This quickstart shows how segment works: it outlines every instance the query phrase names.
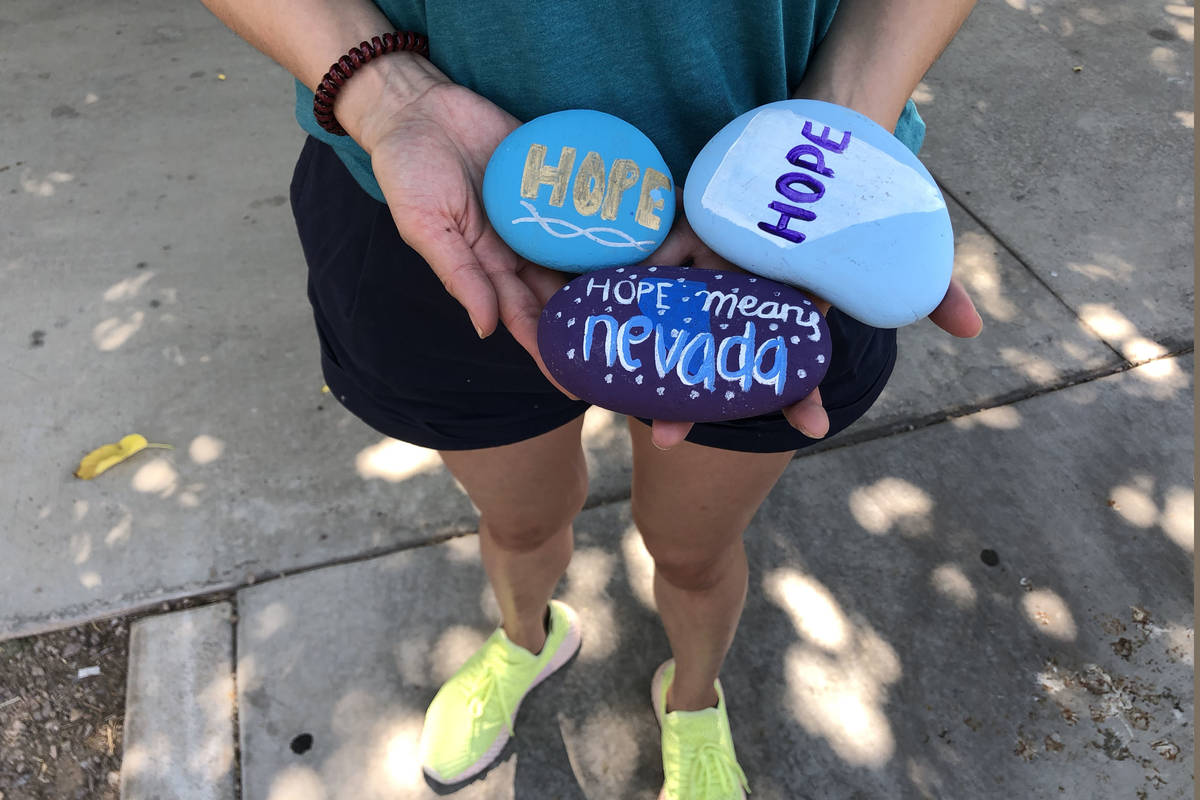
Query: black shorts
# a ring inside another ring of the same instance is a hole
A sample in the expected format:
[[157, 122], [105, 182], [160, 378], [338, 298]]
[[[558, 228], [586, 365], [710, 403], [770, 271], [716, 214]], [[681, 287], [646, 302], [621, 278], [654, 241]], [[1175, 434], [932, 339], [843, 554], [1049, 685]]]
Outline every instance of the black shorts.
[[[402, 241], [385, 206], [365, 193], [329, 146], [311, 137], [305, 143], [291, 183], [291, 201], [308, 269], [308, 289], [320, 342], [323, 372], [330, 390], [346, 408], [380, 433], [421, 446], [442, 450], [478, 449], [514, 443], [551, 431], [585, 412], [589, 404], [565, 397], [547, 381], [524, 349], [501, 327], [484, 341], [478, 338], [464, 309], [450, 296], [422, 258]], [[820, 388], [834, 435], [864, 414], [885, 387], [896, 358], [896, 331], [870, 328], [834, 310], [828, 317], [833, 347], [830, 368]], [[694, 425], [687, 440], [702, 445], [745, 452], [779, 452], [801, 448], [813, 443], [777, 413], [743, 420]]]

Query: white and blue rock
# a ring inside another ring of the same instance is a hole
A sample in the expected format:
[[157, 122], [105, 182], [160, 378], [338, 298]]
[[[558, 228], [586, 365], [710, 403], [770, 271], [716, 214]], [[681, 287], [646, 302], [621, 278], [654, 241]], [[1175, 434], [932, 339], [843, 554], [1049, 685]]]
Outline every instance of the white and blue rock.
[[744, 418], [777, 411], [804, 398], [820, 383], [830, 363], [831, 344], [828, 326], [810, 299], [790, 286], [741, 273], [672, 266], [616, 267], [577, 277], [552, 296], [542, 313], [538, 333], [538, 348], [549, 373], [566, 389], [584, 400], [619, 413], [660, 420], [702, 422]]
[[568, 110], [539, 117], [516, 129], [500, 143], [487, 165], [483, 185], [483, 203], [492, 226], [516, 253], [535, 263], [564, 271], [579, 272], [642, 262], [659, 246], [671, 228], [675, 211], [675, 190], [668, 167], [653, 143], [634, 126], [612, 115], [590, 110]]
[[684, 210], [694, 231], [713, 251], [750, 272], [809, 290], [858, 320], [877, 327], [896, 328], [925, 317], [940, 303], [949, 285], [953, 264], [953, 235], [945, 201], [929, 172], [899, 140], [867, 117], [840, 106], [812, 100], [786, 100], [765, 105], [737, 117], [710, 140], [692, 164], [684, 189]]

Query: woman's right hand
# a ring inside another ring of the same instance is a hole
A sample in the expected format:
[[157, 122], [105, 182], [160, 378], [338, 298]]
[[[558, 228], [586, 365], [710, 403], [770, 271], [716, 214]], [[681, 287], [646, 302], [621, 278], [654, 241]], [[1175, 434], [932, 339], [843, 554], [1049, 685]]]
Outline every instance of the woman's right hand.
[[451, 295], [464, 306], [481, 338], [490, 334], [502, 323], [545, 371], [536, 346], [537, 321], [548, 298], [567, 281], [566, 276], [519, 258], [499, 237], [485, 216], [481, 196], [484, 169], [500, 141], [519, 125], [518, 120], [483, 97], [442, 77], [394, 108], [383, 102], [358, 121], [356, 137], [371, 156], [373, 170], [402, 238], [426, 259]]
[[[341, 126], [371, 155], [373, 170], [402, 237], [425, 258], [451, 294], [465, 307], [480, 337], [488, 336], [502, 323], [546, 372], [536, 349], [536, 329], [540, 312], [551, 294], [566, 282], [566, 276], [519, 259], [497, 236], [487, 220], [481, 201], [483, 170], [499, 142], [519, 124], [517, 120], [477, 94], [455, 84], [427, 59], [407, 50], [376, 58], [357, 69], [337, 94], [333, 112]], [[271, 0], [202, 0], [213, 13], [239, 35], [280, 64], [311, 90], [318, 86], [328, 66], [352, 45], [395, 27], [370, 0], [291, 0], [285, 13]]]

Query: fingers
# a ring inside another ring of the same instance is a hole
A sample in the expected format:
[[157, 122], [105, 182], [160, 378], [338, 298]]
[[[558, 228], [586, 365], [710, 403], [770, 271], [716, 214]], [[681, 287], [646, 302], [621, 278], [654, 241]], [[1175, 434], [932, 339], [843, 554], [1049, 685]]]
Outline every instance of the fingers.
[[946, 332], [961, 338], [973, 338], [982, 332], [983, 322], [966, 290], [957, 279], [952, 278], [948, 289], [942, 301], [929, 315], [929, 319]]
[[579, 399], [562, 387], [548, 370], [541, 356], [537, 341], [537, 333], [541, 310], [544, 304], [538, 301], [536, 295], [514, 272], [504, 272], [492, 276], [498, 293], [501, 321], [512, 336], [531, 356], [544, 376], [561, 392], [572, 399]]
[[718, 255], [705, 245], [692, 231], [685, 218], [680, 216], [672, 230], [659, 248], [648, 258], [641, 263], [646, 265], [691, 266], [703, 269], [742, 272], [740, 268]]
[[725, 259], [710, 249], [692, 234], [696, 244], [692, 257], [692, 265], [700, 269], [718, 270], [732, 272], [746, 272], [742, 268]]
[[740, 268], [715, 253], [695, 234], [683, 212], [681, 190], [677, 190], [677, 215], [670, 231], [660, 247], [641, 264], [650, 265], [675, 265], [692, 266], [704, 269], [736, 271], [741, 272]]
[[[802, 400], [783, 410], [784, 415], [790, 424], [810, 439], [820, 439], [827, 435], [830, 425], [828, 417], [823, 407], [819, 387]], [[684, 442], [694, 423], [656, 420], [652, 421], [651, 441], [659, 450], [668, 450]]]
[[[410, 245], [422, 255], [448, 291], [466, 310], [478, 335], [483, 339], [493, 332], [500, 319], [499, 299], [492, 280], [456, 226], [448, 220], [420, 220], [401, 228], [401, 234]], [[397, 219], [398, 229], [401, 221]]]
[[684, 220], [681, 215], [677, 222], [657, 250], [641, 263], [647, 265], [662, 265], [667, 266], [686, 265], [691, 263], [693, 244], [680, 232], [679, 225]]
[[660, 450], [668, 450], [682, 443], [690, 431], [693, 423], [689, 422], [683, 422], [652, 420], [651, 440], [653, 445]]
[[686, 228], [690, 232], [683, 213], [682, 189], [676, 185], [676, 214], [666, 237], [657, 249], [638, 265], [661, 265], [678, 266], [690, 264], [689, 244], [681, 233], [682, 229]]
[[548, 370], [540, 354], [537, 339], [537, 333], [542, 310], [551, 295], [567, 282], [567, 276], [517, 258], [493, 231], [487, 231], [476, 246], [484, 263], [492, 266], [487, 272], [496, 293], [500, 321], [517, 342], [529, 353], [542, 373], [560, 392], [574, 400], [579, 398], [564, 388]]
[[819, 387], [801, 401], [786, 408], [783, 412], [788, 422], [806, 436], [813, 439], [823, 438], [829, 432], [829, 419], [823, 407]]
[[517, 272], [523, 282], [531, 288], [539, 303], [543, 308], [553, 295], [565, 285], [573, 276], [526, 261], [522, 260], [517, 268]]
[[[545, 304], [534, 289], [523, 280], [524, 274], [504, 269], [488, 274], [497, 296], [500, 321], [521, 347], [527, 351], [545, 377], [562, 393], [573, 399], [579, 399], [560, 385], [548, 370], [540, 354], [537, 339], [537, 333], [541, 312]], [[544, 286], [540, 291], [546, 291]]]
[[832, 304], [817, 295], [807, 291], [802, 292], [809, 297], [823, 317], [828, 315], [832, 307]]
[[517, 276], [519, 260], [515, 253], [502, 241], [492, 228], [487, 227], [473, 243], [472, 249], [496, 295], [499, 319], [519, 341], [528, 340], [530, 333], [535, 334], [538, 319], [543, 305], [528, 285]]
[[[503, 324], [516, 341], [529, 353], [545, 377], [564, 394], [573, 399], [579, 399], [563, 388], [548, 371], [537, 347], [537, 331], [541, 311], [550, 295], [566, 281], [565, 276], [519, 260], [492, 229], [485, 230], [470, 248], [465, 238], [450, 225], [425, 221], [407, 241], [425, 258], [451, 295], [465, 308], [480, 338], [491, 335], [499, 324]], [[442, 231], [440, 235], [429, 231]]]

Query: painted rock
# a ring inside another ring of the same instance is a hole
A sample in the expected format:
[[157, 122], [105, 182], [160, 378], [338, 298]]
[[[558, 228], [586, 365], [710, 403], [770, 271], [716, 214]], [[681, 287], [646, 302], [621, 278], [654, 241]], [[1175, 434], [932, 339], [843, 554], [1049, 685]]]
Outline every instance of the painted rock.
[[792, 100], [770, 103], [739, 116], [714, 136], [694, 161], [686, 180], [683, 206], [696, 234], [717, 253], [748, 271], [812, 291], [851, 316], [876, 327], [899, 327], [924, 317], [938, 305], [948, 288], [953, 264], [953, 235], [945, 201], [928, 171], [900, 141], [869, 118], [843, 107], [818, 101]]
[[788, 286], [750, 275], [682, 267], [614, 267], [575, 278], [552, 297], [541, 315], [538, 334], [539, 350], [549, 371], [563, 387], [587, 401], [620, 413], [663, 420], [700, 422], [743, 418], [775, 411], [800, 400], [816, 387], [826, 372], [832, 347], [826, 322], [805, 295]]
[[487, 165], [483, 183], [483, 203], [492, 226], [514, 251], [532, 262], [561, 270], [580, 272], [644, 261], [662, 242], [671, 227], [675, 211], [675, 189], [667, 165], [653, 143], [635, 127], [615, 116], [591, 110], [570, 110], [545, 115], [517, 128], [500, 143]]

